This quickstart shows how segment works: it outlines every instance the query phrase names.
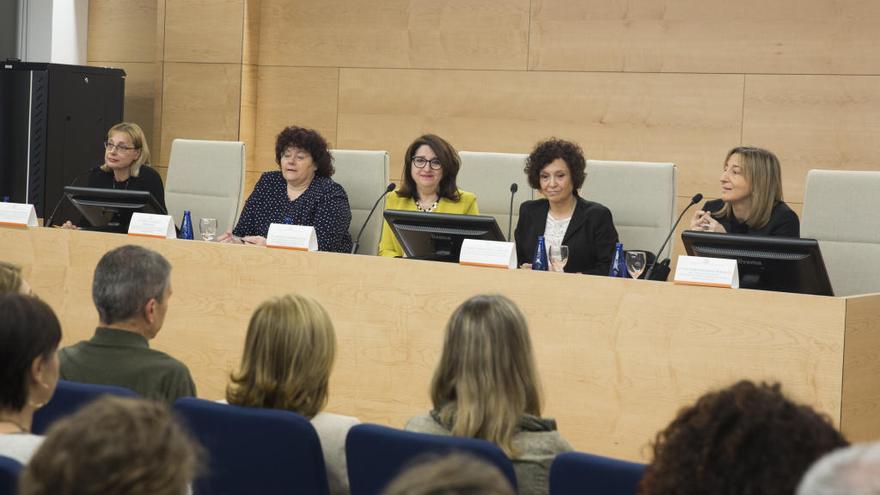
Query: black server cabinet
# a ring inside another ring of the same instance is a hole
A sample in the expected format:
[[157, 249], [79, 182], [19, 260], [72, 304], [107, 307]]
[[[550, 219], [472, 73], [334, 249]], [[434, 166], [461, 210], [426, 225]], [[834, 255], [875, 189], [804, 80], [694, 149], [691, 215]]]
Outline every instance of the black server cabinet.
[[[61, 198], [63, 187], [77, 180], [77, 185], [85, 185], [83, 173], [102, 163], [104, 141], [109, 127], [123, 120], [125, 71], [119, 69], [40, 63], [0, 62], [0, 196], [14, 202], [34, 204], [38, 217], [45, 218]], [[74, 213], [69, 205], [63, 203], [55, 217], [55, 223], [73, 218]]]

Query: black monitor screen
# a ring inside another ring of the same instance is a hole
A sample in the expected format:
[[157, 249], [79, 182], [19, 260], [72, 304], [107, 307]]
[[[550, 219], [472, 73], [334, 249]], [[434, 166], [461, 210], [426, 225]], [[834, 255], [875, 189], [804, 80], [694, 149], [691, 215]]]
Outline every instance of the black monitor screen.
[[123, 190], [67, 186], [63, 189], [65, 195], [90, 225], [89, 229], [113, 232], [127, 232], [131, 217], [134, 212], [157, 214], [167, 214], [149, 191]]
[[691, 231], [683, 231], [682, 238], [687, 254], [693, 256], [736, 259], [741, 288], [746, 288], [831, 296], [833, 292], [817, 241], [813, 239], [741, 235]]
[[407, 257], [412, 258], [451, 262], [458, 262], [462, 244], [464, 239], [472, 239], [496, 241], [506, 241], [494, 217], [483, 215], [472, 215], [431, 213], [397, 210], [385, 210], [384, 216], [394, 234], [400, 243]]

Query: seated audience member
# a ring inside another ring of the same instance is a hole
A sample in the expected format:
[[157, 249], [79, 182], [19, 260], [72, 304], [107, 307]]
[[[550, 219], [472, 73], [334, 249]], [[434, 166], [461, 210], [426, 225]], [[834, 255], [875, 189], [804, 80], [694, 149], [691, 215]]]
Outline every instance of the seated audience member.
[[690, 230], [726, 233], [792, 237], [800, 237], [798, 216], [783, 201], [781, 169], [778, 159], [772, 152], [760, 148], [748, 147], [735, 147], [727, 155], [720, 179], [721, 185], [721, 199], [706, 201], [701, 210], [696, 212], [690, 224]]
[[447, 324], [441, 357], [433, 376], [430, 393], [434, 409], [428, 414], [411, 419], [406, 426], [407, 430], [432, 434], [441, 434], [484, 439], [495, 443], [512, 459], [516, 473], [519, 494], [546, 494], [549, 489], [548, 478], [550, 465], [558, 453], [573, 450], [557, 431], [555, 420], [541, 418], [540, 386], [525, 318], [513, 302], [501, 295], [478, 295], [469, 299], [456, 309]]
[[196, 396], [195, 385], [186, 366], [167, 354], [149, 348], [149, 340], [155, 338], [163, 325], [172, 292], [170, 278], [171, 265], [158, 253], [139, 246], [127, 245], [109, 251], [99, 261], [95, 270], [92, 287], [92, 296], [99, 315], [100, 324], [91, 339], [60, 350], [61, 375], [63, 379], [79, 382], [121, 386], [132, 390], [145, 397], [170, 402], [184, 396]]
[[497, 467], [470, 454], [455, 453], [440, 457], [419, 458], [414, 465], [405, 470], [392, 481], [383, 491], [383, 495], [514, 495], [515, 493], [508, 480]]
[[555, 139], [549, 139], [538, 144], [527, 159], [525, 170], [530, 185], [541, 192], [544, 198], [522, 203], [515, 232], [518, 263], [525, 268], [530, 268], [540, 234], [545, 236], [545, 247], [565, 245], [569, 246], [569, 256], [564, 272], [608, 275], [618, 237], [610, 210], [601, 204], [581, 198], [578, 193], [586, 178], [586, 161], [582, 150], [576, 143]]
[[2, 261], [0, 261], [0, 294], [13, 293], [19, 293], [31, 296], [32, 292], [30, 285], [21, 277], [21, 268], [14, 264]]
[[[400, 210], [474, 215], [479, 214], [476, 196], [470, 192], [459, 190], [456, 183], [457, 175], [461, 166], [460, 158], [455, 148], [441, 137], [429, 133], [416, 139], [405, 152], [401, 186], [398, 190], [387, 195], [385, 208], [391, 210]], [[404, 256], [403, 249], [393, 233], [388, 223], [384, 222], [378, 252], [379, 256], [396, 257]]]
[[831, 452], [814, 463], [803, 477], [797, 491], [797, 495], [880, 495], [880, 443], [857, 444]]
[[[150, 192], [160, 205], [166, 210], [164, 188], [161, 178], [157, 171], [149, 165], [150, 153], [143, 130], [135, 123], [124, 122], [115, 125], [108, 131], [107, 140], [104, 144], [105, 153], [104, 164], [89, 171], [87, 183], [78, 185], [96, 188], [145, 191]], [[69, 228], [77, 228], [71, 221], [67, 221], [62, 227]]]
[[270, 224], [277, 223], [310, 226], [315, 227], [319, 251], [350, 252], [352, 244], [349, 228], [351, 220], [351, 210], [347, 194], [343, 187], [330, 178], [334, 174], [333, 159], [326, 140], [315, 130], [292, 126], [284, 129], [277, 137], [275, 147], [275, 159], [281, 170], [263, 173], [246, 202], [235, 229], [217, 238], [221, 242], [232, 242], [265, 245]]
[[324, 412], [328, 397], [329, 379], [335, 356], [336, 340], [333, 325], [326, 311], [317, 301], [304, 296], [293, 294], [267, 300], [256, 309], [249, 322], [240, 370], [232, 374], [227, 389], [227, 403], [240, 406], [289, 410], [310, 419], [320, 439], [332, 494], [344, 494], [349, 492], [345, 452], [345, 441], [350, 428], [360, 422], [355, 418]]
[[61, 338], [61, 330], [59, 322], [51, 308], [39, 299], [19, 294], [0, 294], [0, 385], [0, 455], [12, 458], [25, 465], [41, 442], [43, 437], [30, 434], [33, 416], [36, 410], [46, 404], [53, 395], [59, 376], [57, 349]]
[[683, 408], [669, 426], [657, 434], [653, 447], [653, 459], [647, 467], [638, 491], [639, 495], [697, 495], [712, 494], [793, 495], [801, 477], [815, 460], [831, 450], [847, 445], [846, 441], [829, 420], [808, 406], [796, 404], [784, 396], [779, 385], [756, 384], [748, 381], [740, 381], [732, 386], [705, 394], [694, 405]]
[[20, 495], [180, 495], [188, 493], [190, 484], [199, 469], [201, 450], [188, 436], [164, 404], [148, 400], [105, 396], [87, 405], [74, 414], [59, 421], [50, 428], [44, 442], [22, 474]]

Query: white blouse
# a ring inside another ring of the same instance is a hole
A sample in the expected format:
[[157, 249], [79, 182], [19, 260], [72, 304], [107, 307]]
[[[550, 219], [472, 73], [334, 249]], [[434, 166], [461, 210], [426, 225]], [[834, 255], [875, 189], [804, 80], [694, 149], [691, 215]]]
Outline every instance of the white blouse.
[[550, 245], [561, 246], [568, 227], [571, 220], [571, 216], [560, 220], [554, 219], [548, 211], [544, 234], [545, 240], [545, 247], [549, 250]]

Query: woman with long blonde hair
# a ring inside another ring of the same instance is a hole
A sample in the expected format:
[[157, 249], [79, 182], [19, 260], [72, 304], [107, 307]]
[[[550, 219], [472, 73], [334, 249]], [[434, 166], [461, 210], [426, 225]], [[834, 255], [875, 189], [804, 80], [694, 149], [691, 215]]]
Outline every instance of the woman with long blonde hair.
[[791, 237], [800, 237], [799, 220], [796, 213], [783, 201], [780, 161], [772, 152], [761, 148], [742, 146], [731, 149], [726, 156], [720, 178], [721, 188], [721, 197], [715, 200], [707, 201], [691, 220], [690, 229], [712, 232]]
[[291, 411], [310, 419], [318, 434], [323, 450], [331, 494], [344, 494], [349, 492], [345, 455], [345, 440], [349, 429], [359, 422], [356, 418], [323, 412], [328, 399], [329, 379], [335, 356], [336, 340], [333, 325], [326, 310], [314, 299], [295, 294], [265, 300], [253, 313], [248, 327], [240, 369], [231, 375], [226, 395], [228, 403], [240, 406], [279, 409]]
[[541, 417], [541, 400], [540, 385], [534, 361], [531, 341], [524, 316], [512, 301], [502, 295], [478, 295], [469, 299], [456, 309], [447, 324], [442, 354], [432, 380], [431, 391], [433, 410], [428, 414], [411, 419], [406, 426], [406, 430], [484, 439], [495, 443], [513, 460], [520, 494], [546, 494], [549, 488], [548, 479], [549, 468], [555, 455], [572, 449], [556, 430], [555, 420]]

